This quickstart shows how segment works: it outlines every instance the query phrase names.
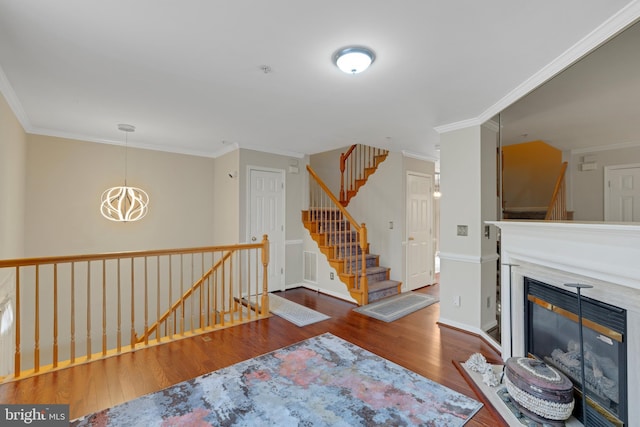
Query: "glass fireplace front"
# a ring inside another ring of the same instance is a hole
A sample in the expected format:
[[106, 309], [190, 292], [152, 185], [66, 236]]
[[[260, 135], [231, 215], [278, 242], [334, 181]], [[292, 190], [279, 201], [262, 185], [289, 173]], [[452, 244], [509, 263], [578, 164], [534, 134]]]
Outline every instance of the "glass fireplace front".
[[[624, 337], [626, 330], [626, 310], [582, 296], [584, 355], [588, 426], [612, 426], [627, 425], [626, 343]], [[579, 337], [578, 308], [577, 297], [574, 293], [525, 277], [525, 292], [527, 300], [525, 305], [526, 333], [526, 350], [529, 355], [556, 367], [568, 376], [574, 384], [576, 392], [576, 409], [573, 414], [585, 424], [582, 418], [582, 403], [581, 358]]]

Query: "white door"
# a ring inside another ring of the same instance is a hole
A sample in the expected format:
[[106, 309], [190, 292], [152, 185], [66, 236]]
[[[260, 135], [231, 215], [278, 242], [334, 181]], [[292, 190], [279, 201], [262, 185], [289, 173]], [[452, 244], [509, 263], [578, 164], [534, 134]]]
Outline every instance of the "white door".
[[623, 166], [605, 167], [605, 221], [624, 222], [632, 221], [635, 222], [640, 221], [640, 165], [630, 165], [628, 166]]
[[432, 176], [410, 173], [407, 176], [407, 286], [410, 291], [433, 283], [434, 257], [432, 250], [433, 227], [432, 214]]
[[260, 242], [266, 233], [270, 243], [270, 256], [268, 268], [268, 283], [269, 291], [284, 290], [284, 175], [283, 171], [256, 169], [250, 168], [249, 173], [250, 177], [249, 182], [250, 187], [249, 196], [249, 238], [251, 242]]

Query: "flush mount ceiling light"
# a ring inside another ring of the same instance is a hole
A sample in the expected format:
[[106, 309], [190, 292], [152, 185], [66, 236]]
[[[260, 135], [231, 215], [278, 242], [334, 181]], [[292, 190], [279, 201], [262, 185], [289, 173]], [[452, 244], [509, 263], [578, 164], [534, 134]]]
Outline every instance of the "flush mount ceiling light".
[[146, 192], [139, 188], [127, 186], [127, 167], [128, 133], [135, 131], [135, 127], [127, 124], [119, 124], [117, 128], [125, 133], [125, 173], [124, 186], [118, 186], [107, 189], [102, 193], [101, 202], [101, 213], [107, 219], [118, 222], [128, 222], [140, 220], [147, 214], [149, 198]]
[[358, 47], [354, 46], [352, 47], [348, 47], [341, 49], [334, 54], [334, 62], [339, 69], [348, 74], [357, 74], [367, 69], [375, 60], [375, 55], [373, 51], [365, 47]]

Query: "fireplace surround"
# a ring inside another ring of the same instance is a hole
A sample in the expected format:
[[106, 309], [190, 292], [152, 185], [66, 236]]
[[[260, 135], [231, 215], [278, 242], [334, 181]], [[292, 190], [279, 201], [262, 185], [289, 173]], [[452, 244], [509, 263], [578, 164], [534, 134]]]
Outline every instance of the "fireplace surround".
[[501, 330], [502, 354], [504, 361], [513, 356], [527, 356], [525, 323], [525, 306], [527, 302], [525, 291], [525, 278], [530, 278], [565, 291], [575, 294], [575, 290], [563, 286], [568, 283], [580, 283], [592, 285], [592, 289], [583, 289], [582, 296], [626, 310], [626, 352], [629, 356], [626, 377], [628, 407], [627, 412], [628, 425], [640, 425], [640, 405], [632, 404], [640, 401], [640, 363], [636, 363], [640, 348], [640, 223], [623, 224], [532, 221], [497, 221], [488, 223], [500, 228], [501, 255]]

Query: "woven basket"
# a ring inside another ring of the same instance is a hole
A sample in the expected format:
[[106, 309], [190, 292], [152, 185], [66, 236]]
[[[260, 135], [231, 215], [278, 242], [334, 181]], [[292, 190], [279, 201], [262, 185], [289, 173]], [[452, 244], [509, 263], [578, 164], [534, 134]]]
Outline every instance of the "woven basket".
[[566, 420], [571, 416], [574, 406], [573, 385], [569, 379], [558, 370], [535, 359], [520, 357], [513, 357], [506, 361], [506, 371], [505, 384], [510, 396], [519, 404], [528, 410], [544, 418], [551, 420]]

